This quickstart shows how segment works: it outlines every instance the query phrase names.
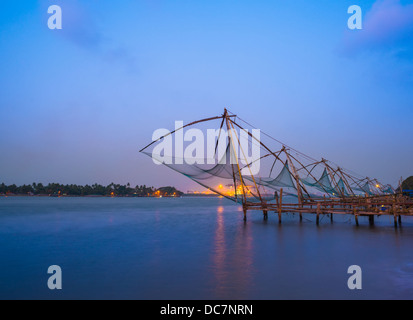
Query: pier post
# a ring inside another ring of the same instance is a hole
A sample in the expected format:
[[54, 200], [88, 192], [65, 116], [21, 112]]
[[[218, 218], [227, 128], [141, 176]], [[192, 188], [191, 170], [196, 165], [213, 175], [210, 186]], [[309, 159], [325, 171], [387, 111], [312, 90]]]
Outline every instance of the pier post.
[[374, 215], [370, 215], [369, 218], [369, 223], [372, 227], [374, 224], [374, 219], [375, 221]]
[[358, 216], [356, 207], [353, 205], [352, 204], [353, 214], [355, 216], [356, 226], [359, 226]]
[[268, 214], [267, 210], [264, 210], [263, 213], [264, 219], [265, 221], [268, 220]]
[[330, 215], [330, 219], [331, 223], [333, 223], [333, 219], [334, 205], [332, 205], [331, 208], [332, 210]]
[[321, 207], [320, 203], [318, 203], [317, 206], [317, 214], [316, 223], [318, 227], [320, 220], [319, 215], [320, 217]]
[[282, 220], [282, 206], [283, 194], [283, 190], [281, 187], [280, 194], [278, 205], [278, 210], [279, 224], [281, 224]]
[[243, 208], [244, 218], [245, 223], [247, 220], [247, 208], [245, 207]]
[[396, 206], [397, 205], [393, 204], [392, 208], [394, 216], [394, 225], [396, 229], [398, 226], [398, 216], [396, 208]]

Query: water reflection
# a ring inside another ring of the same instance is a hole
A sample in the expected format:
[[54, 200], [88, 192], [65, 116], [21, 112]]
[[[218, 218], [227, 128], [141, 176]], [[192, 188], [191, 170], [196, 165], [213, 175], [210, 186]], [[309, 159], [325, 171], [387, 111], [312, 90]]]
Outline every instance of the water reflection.
[[234, 258], [232, 263], [237, 266], [234, 275], [234, 281], [236, 281], [238, 285], [238, 292], [239, 298], [243, 299], [247, 299], [251, 292], [253, 281], [252, 275], [254, 270], [253, 265], [253, 238], [251, 233], [249, 224], [242, 223], [242, 226], [240, 223], [240, 229], [236, 237], [235, 249]]
[[213, 259], [214, 263], [214, 273], [216, 284], [216, 296], [222, 299], [225, 294], [226, 282], [228, 275], [225, 264], [226, 262], [227, 251], [225, 237], [225, 227], [223, 214], [224, 212], [224, 206], [219, 206], [217, 210], [217, 224], [214, 241], [215, 246], [214, 251], [214, 255]]
[[[225, 218], [224, 216], [225, 208], [220, 205], [217, 209], [217, 223], [214, 241], [213, 270], [214, 278], [214, 296], [218, 299], [242, 299], [247, 297], [252, 281], [253, 258], [252, 254], [253, 240], [247, 225], [242, 223], [235, 226], [231, 225], [231, 229], [227, 230], [225, 224]], [[232, 236], [226, 239], [226, 231]]]

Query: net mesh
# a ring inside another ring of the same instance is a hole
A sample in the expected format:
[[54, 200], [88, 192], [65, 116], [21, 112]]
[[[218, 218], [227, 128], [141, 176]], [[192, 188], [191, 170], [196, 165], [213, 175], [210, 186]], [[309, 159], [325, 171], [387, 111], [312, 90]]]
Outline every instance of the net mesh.
[[153, 142], [141, 151], [153, 159], [155, 163], [162, 164], [194, 181], [204, 188], [205, 193], [215, 193], [237, 202], [268, 202], [275, 201], [276, 195], [282, 189], [284, 194], [291, 196], [304, 198], [337, 197], [351, 197], [356, 196], [392, 193], [392, 188], [378, 183], [373, 184], [371, 180], [354, 175], [330, 162], [323, 159], [318, 161], [288, 146], [261, 132], [256, 133], [255, 128], [244, 121], [226, 112], [223, 116], [198, 121], [171, 131], [166, 131], [159, 137], [154, 136]]

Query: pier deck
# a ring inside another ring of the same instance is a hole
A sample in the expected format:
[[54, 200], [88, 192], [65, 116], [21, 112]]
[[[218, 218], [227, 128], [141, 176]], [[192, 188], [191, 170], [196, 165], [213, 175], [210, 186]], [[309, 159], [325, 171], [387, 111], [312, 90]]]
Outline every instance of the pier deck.
[[394, 217], [394, 223], [396, 228], [401, 222], [401, 216], [413, 216], [413, 199], [402, 195], [398, 195], [371, 197], [358, 197], [341, 199], [337, 198], [332, 199], [310, 200], [305, 200], [300, 203], [283, 203], [281, 192], [281, 196], [276, 203], [261, 203], [247, 202], [243, 205], [245, 221], [247, 217], [247, 211], [251, 210], [256, 211], [262, 211], [264, 215], [264, 220], [268, 219], [268, 212], [274, 212], [278, 214], [280, 224], [282, 223], [282, 213], [296, 213], [300, 214], [300, 220], [302, 220], [302, 214], [313, 214], [317, 216], [316, 224], [319, 224], [320, 216], [325, 215], [329, 215], [332, 220], [334, 214], [345, 215], [350, 215], [354, 216], [356, 224], [359, 225], [358, 217], [363, 216], [368, 216], [370, 224], [374, 224], [374, 216], [390, 216]]

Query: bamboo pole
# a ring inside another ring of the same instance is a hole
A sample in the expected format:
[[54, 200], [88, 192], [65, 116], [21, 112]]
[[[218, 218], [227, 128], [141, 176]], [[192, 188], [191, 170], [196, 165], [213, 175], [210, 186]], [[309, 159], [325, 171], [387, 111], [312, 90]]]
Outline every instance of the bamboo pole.
[[154, 144], [160, 141], [166, 137], [173, 134], [178, 131], [188, 127], [199, 123], [211, 121], [221, 119], [226, 117], [235, 117], [235, 115], [231, 116], [230, 116], [227, 114], [227, 110], [225, 108], [225, 112], [224, 115], [205, 119], [192, 122], [167, 134], [152, 142], [139, 151], [140, 152], [142, 152], [149, 147]]
[[350, 193], [352, 193], [353, 196], [355, 196], [355, 194], [350, 185], [343, 172], [341, 168], [338, 168], [338, 171], [341, 175], [340, 176], [344, 183]]
[[[333, 183], [332, 187], [333, 185], [334, 190], [338, 191], [339, 195], [341, 195], [342, 198], [345, 198], [345, 194], [344, 190], [342, 190], [338, 184], [335, 179], [335, 175], [337, 174], [337, 170], [334, 170], [327, 162], [327, 160], [323, 159], [322, 160], [322, 161], [326, 167], [328, 175], [330, 176], [331, 182]], [[344, 184], [344, 179], [343, 182]]]
[[[247, 166], [252, 178], [257, 192], [261, 202], [264, 204], [261, 195], [259, 188], [253, 175], [249, 164], [247, 162]], [[243, 149], [240, 141], [235, 131], [235, 129], [231, 120], [230, 122], [231, 126], [234, 131], [234, 134], [238, 142], [238, 144], [240, 148], [240, 150], [244, 157], [246, 163], [247, 161], [247, 159]], [[240, 177], [242, 172], [239, 165], [238, 161], [237, 159], [237, 163], [239, 171]], [[264, 211], [264, 217], [266, 217], [266, 213]]]
[[[226, 117], [227, 129], [229, 133], [230, 136], [231, 134], [230, 141], [231, 142], [232, 142], [233, 151], [235, 156], [237, 169], [238, 169], [238, 173], [239, 175], [242, 188], [243, 196], [243, 200], [245, 204], [247, 201], [246, 197], [245, 186], [242, 175], [241, 174], [240, 167], [238, 161], [238, 155], [237, 155], [232, 136], [230, 122], [230, 118], [229, 120], [227, 109], [225, 109], [224, 117], [225, 116]], [[233, 169], [234, 181], [236, 181], [234, 169]], [[235, 190], [235, 194], [237, 194], [237, 192], [236, 185], [234, 186]], [[233, 165], [231, 165], [232, 167], [233, 168]]]
[[[298, 199], [300, 207], [303, 207], [303, 196], [301, 188], [302, 188], [301, 184], [300, 183], [300, 179], [294, 164], [291, 159], [289, 154], [286, 150], [284, 146], [283, 148], [284, 152], [285, 153], [289, 163], [290, 163], [291, 167], [293, 171], [294, 177], [295, 180], [297, 185]], [[303, 217], [302, 218], [302, 214], [300, 211], [300, 221], [302, 221]], [[306, 190], [307, 194], [309, 193]]]

